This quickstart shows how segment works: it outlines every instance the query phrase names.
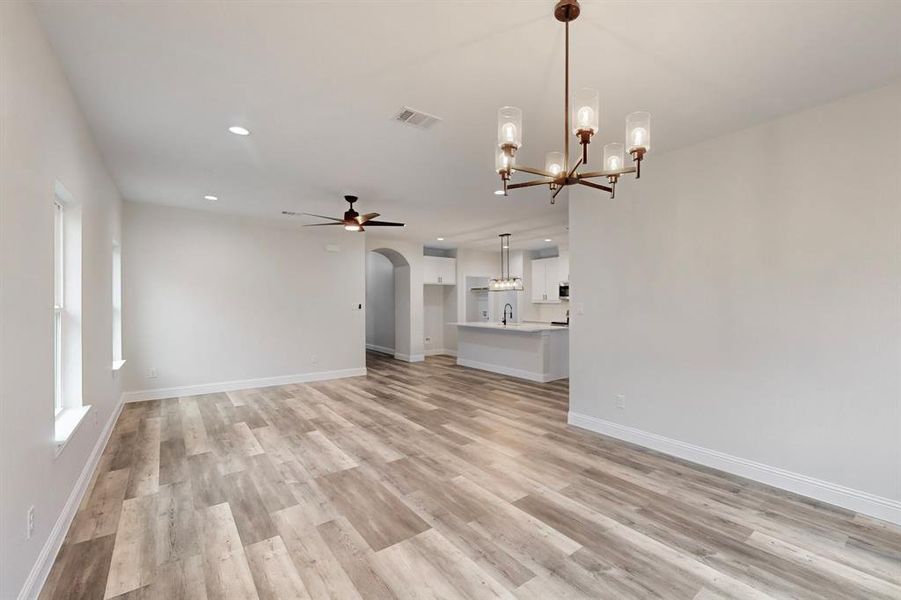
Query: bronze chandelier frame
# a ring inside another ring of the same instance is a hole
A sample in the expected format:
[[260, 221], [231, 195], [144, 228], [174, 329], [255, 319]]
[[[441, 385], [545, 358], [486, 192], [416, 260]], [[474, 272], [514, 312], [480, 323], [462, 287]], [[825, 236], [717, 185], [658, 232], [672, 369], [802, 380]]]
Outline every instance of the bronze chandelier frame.
[[[558, 0], [554, 10], [555, 19], [565, 24], [565, 68], [564, 119], [564, 159], [562, 169], [558, 175], [542, 169], [514, 164], [514, 157], [518, 147], [513, 144], [501, 144], [500, 148], [507, 158], [505, 167], [497, 170], [503, 182], [503, 195], [507, 196], [509, 190], [545, 185], [552, 191], [551, 204], [554, 204], [557, 196], [563, 188], [572, 185], [581, 185], [610, 193], [610, 198], [614, 198], [616, 184], [620, 176], [634, 173], [637, 180], [641, 176], [641, 163], [647, 150], [643, 147], [634, 148], [629, 150], [635, 166], [612, 170], [577, 173], [578, 168], [588, 163], [588, 145], [594, 132], [590, 130], [580, 130], [576, 132], [581, 146], [581, 155], [573, 166], [569, 168], [570, 100], [570, 79], [569, 56], [570, 52], [569, 23], [579, 17], [580, 11], [578, 0]], [[542, 177], [539, 179], [518, 183], [510, 183], [512, 175], [516, 170]], [[605, 176], [608, 185], [589, 180]]]

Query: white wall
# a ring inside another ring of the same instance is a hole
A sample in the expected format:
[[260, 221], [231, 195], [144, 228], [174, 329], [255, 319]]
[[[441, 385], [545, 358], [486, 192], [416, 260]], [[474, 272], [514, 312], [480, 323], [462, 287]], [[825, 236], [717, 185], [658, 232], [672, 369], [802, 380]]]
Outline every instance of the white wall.
[[376, 252], [366, 252], [366, 259], [367, 276], [366, 281], [366, 346], [394, 354], [395, 349], [395, 286], [394, 267], [388, 258]]
[[[623, 180], [613, 201], [587, 190], [573, 189], [570, 198], [571, 273], [574, 309], [571, 337], [571, 412], [589, 418], [580, 422], [616, 434], [639, 435], [621, 425], [802, 475], [799, 480], [771, 471], [772, 480], [855, 508], [879, 506], [867, 493], [886, 499], [882, 516], [901, 515], [901, 315], [898, 292], [901, 279], [901, 85], [849, 98], [661, 156], [649, 154], [640, 181]], [[833, 492], [809, 477], [851, 489]], [[616, 394], [626, 395], [626, 409], [616, 409]], [[748, 471], [762, 477], [768, 470], [751, 465]], [[685, 448], [713, 460], [716, 456]]]
[[[485, 251], [461, 248], [457, 253], [456, 291], [457, 299], [457, 321], [466, 323], [466, 300], [468, 293], [466, 286], [466, 277], [485, 277], [489, 278], [496, 277], [499, 273], [500, 265], [498, 252]], [[493, 293], [488, 296], [497, 295]]]
[[[112, 368], [112, 330], [111, 283], [113, 239], [119, 239], [120, 197], [93, 143], [92, 137], [31, 7], [25, 2], [4, 2], [0, 4], [0, 290], [0, 514], [0, 598], [15, 598], [29, 579], [35, 587], [29, 590], [35, 595], [43, 572], [28, 576], [44, 550], [48, 567], [68, 523], [64, 517], [59, 524], [59, 538], [50, 535], [59, 517], [72, 515], [64, 512], [104, 428], [119, 408], [120, 387]], [[52, 234], [54, 187], [57, 182], [64, 186], [80, 206], [83, 236], [81, 270], [82, 397], [93, 408], [55, 459], [52, 369]], [[26, 514], [29, 504], [35, 507], [35, 532], [26, 540]]]
[[465, 282], [458, 279], [456, 286], [442, 286], [443, 300], [443, 316], [442, 320], [443, 338], [443, 347], [444, 353], [455, 355], [457, 348], [457, 327], [453, 324], [459, 321], [458, 316], [458, 293], [457, 288], [463, 286]]
[[[126, 350], [125, 387], [129, 392], [272, 378], [335, 376], [362, 370], [365, 366], [364, 272], [365, 260], [362, 236], [316, 229], [289, 228], [246, 218], [129, 202], [125, 204], [124, 285]], [[328, 244], [338, 244], [340, 252], [327, 251]], [[149, 369], [156, 369], [157, 378], [147, 378]]]
[[[425, 285], [423, 292], [424, 349], [426, 354], [456, 354], [456, 325], [451, 325], [457, 321], [457, 286], [447, 285]], [[463, 282], [458, 281], [458, 285], [463, 285]]]
[[444, 344], [445, 288], [451, 286], [425, 285], [423, 297], [424, 301], [423, 311], [424, 327], [424, 349], [427, 354], [444, 350]]

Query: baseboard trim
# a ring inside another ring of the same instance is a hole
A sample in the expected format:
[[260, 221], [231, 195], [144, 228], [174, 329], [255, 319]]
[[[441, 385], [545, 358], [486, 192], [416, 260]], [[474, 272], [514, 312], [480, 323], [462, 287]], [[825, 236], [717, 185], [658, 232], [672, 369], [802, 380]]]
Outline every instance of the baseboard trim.
[[384, 346], [374, 344], [370, 344], [366, 343], [366, 349], [369, 350], [386, 354], [393, 355], [395, 354], [395, 349]]
[[545, 383], [566, 378], [566, 376], [560, 376], [517, 369], [458, 357], [456, 361], [458, 365], [501, 374], [540, 383]]
[[44, 585], [67, 533], [76, 515], [101, 457], [124, 405], [124, 399], [120, 396], [119, 402], [104, 427], [70, 494], [22, 588], [17, 596], [18, 600], [31, 600], [38, 597]]
[[123, 396], [126, 402], [135, 402], [232, 391], [257, 388], [344, 378], [367, 375], [364, 367], [310, 373], [213, 383], [125, 392]]
[[779, 468], [723, 453], [591, 416], [569, 411], [568, 424], [651, 449], [705, 466], [713, 468], [856, 512], [901, 525], [901, 502]]
[[395, 359], [407, 362], [421, 362], [425, 360], [424, 354], [404, 354], [395, 352], [394, 357]]
[[441, 355], [456, 356], [456, 351], [447, 349], [429, 349], [424, 352], [425, 356], [432, 356]]

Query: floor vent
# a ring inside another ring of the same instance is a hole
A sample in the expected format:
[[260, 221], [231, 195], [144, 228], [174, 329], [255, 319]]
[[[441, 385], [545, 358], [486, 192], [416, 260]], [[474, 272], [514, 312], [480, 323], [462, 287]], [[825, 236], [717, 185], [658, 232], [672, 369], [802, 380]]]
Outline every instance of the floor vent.
[[441, 119], [435, 116], [407, 107], [403, 107], [395, 116], [395, 120], [421, 129], [428, 129], [440, 121]]

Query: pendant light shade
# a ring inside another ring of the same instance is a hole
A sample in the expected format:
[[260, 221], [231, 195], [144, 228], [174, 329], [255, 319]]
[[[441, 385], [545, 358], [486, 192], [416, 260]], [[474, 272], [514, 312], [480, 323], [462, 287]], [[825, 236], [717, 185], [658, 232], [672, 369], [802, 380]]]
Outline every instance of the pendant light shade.
[[589, 88], [582, 88], [575, 93], [572, 104], [572, 111], [571, 120], [573, 133], [588, 132], [593, 135], [599, 130], [599, 91]]
[[510, 240], [511, 234], [499, 234], [501, 241], [501, 272], [499, 277], [493, 278], [489, 281], [488, 289], [492, 292], [517, 291], [523, 291], [524, 287], [521, 277], [510, 275]]
[[497, 134], [499, 147], [510, 146], [517, 150], [522, 144], [522, 111], [518, 107], [506, 106], [498, 109], [498, 130]]
[[643, 111], [637, 111], [629, 114], [626, 118], [626, 142], [629, 153], [639, 150], [643, 152], [650, 150], [650, 113]]
[[559, 176], [562, 172], [564, 168], [564, 155], [560, 152], [548, 152], [546, 156], [545, 170], [550, 173], [555, 177]]
[[496, 164], [496, 172], [500, 174], [504, 173], [509, 174], [513, 169], [515, 162], [515, 156], [509, 156], [503, 149], [495, 148]]
[[624, 146], [620, 143], [610, 143], [605, 145], [603, 149], [604, 155], [603, 166], [603, 170], [607, 172], [618, 171], [624, 168]]

